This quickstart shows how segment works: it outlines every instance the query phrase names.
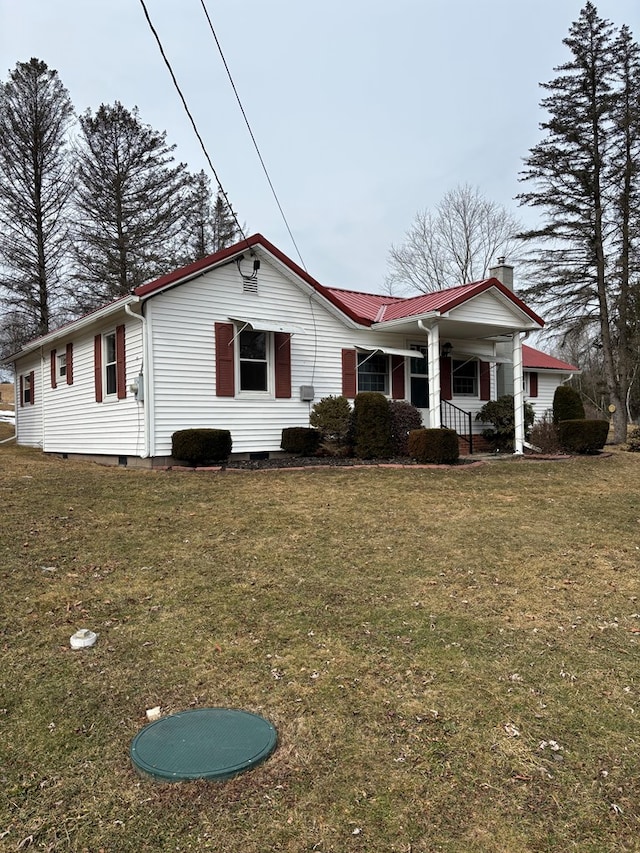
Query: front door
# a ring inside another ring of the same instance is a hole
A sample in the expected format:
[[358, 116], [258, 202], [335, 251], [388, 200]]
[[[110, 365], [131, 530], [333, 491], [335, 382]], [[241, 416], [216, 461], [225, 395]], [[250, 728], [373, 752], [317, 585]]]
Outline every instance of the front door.
[[410, 344], [410, 349], [422, 353], [424, 358], [415, 357], [410, 359], [410, 402], [420, 410], [422, 417], [423, 424], [428, 427], [429, 425], [429, 394], [428, 367], [427, 346], [422, 344]]

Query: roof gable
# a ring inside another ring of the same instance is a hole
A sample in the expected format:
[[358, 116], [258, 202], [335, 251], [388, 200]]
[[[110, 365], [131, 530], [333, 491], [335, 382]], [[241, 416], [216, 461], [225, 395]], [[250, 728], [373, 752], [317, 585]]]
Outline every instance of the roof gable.
[[410, 297], [393, 297], [327, 288], [338, 302], [358, 314], [362, 323], [371, 324], [411, 318], [431, 313], [443, 314], [467, 302], [480, 294], [493, 289], [540, 326], [544, 325], [544, 321], [495, 277], [477, 282]]

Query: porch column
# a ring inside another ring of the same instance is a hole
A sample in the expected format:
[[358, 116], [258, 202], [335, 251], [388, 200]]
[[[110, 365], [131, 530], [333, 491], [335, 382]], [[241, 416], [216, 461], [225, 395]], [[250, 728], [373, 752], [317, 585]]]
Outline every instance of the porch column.
[[428, 376], [429, 398], [429, 427], [433, 429], [441, 427], [441, 420], [440, 403], [441, 395], [440, 372], [440, 357], [439, 328], [436, 322], [428, 331]]
[[513, 380], [514, 413], [515, 427], [514, 454], [523, 454], [524, 450], [525, 433], [524, 422], [524, 393], [523, 370], [522, 343], [519, 331], [513, 334], [512, 343]]

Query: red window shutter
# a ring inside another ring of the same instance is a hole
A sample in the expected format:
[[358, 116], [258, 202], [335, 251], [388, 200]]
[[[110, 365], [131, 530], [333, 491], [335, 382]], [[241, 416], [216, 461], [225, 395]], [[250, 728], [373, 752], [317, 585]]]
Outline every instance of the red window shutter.
[[449, 357], [440, 357], [440, 387], [441, 391], [440, 395], [442, 400], [452, 400], [452, 359]]
[[21, 374], [19, 380], [20, 407], [24, 407], [24, 382], [23, 377]]
[[116, 327], [116, 381], [117, 399], [122, 399], [126, 398], [126, 374], [125, 329], [125, 325], [120, 325]]
[[352, 399], [356, 396], [357, 390], [357, 364], [356, 351], [351, 349], [342, 349], [342, 395], [348, 398]]
[[538, 372], [529, 372], [529, 396], [533, 398], [538, 396]]
[[215, 323], [215, 345], [216, 367], [216, 396], [231, 397], [235, 396], [234, 357], [234, 326], [230, 323]]
[[94, 374], [95, 396], [96, 402], [100, 403], [103, 399], [102, 376], [102, 335], [99, 334], [94, 337]]
[[50, 353], [50, 365], [51, 383], [51, 387], [55, 389], [57, 386], [57, 362], [56, 351], [54, 348]]
[[274, 335], [275, 357], [275, 398], [291, 398], [291, 335], [288, 333], [282, 333], [276, 332]]
[[392, 385], [392, 399], [405, 399], [405, 360], [403, 356], [393, 355], [391, 357]]
[[490, 400], [490, 363], [480, 360], [479, 363], [479, 368], [480, 400]]
[[30, 381], [30, 404], [33, 405], [35, 401], [35, 374], [32, 370], [29, 375]]
[[66, 346], [66, 381], [68, 385], [73, 384], [73, 343], [69, 342]]

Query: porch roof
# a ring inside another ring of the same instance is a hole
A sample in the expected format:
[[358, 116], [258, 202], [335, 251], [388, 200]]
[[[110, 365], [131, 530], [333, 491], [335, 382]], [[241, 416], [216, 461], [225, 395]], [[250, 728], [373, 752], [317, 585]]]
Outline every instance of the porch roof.
[[444, 314], [485, 291], [494, 288], [536, 324], [541, 326], [545, 323], [537, 314], [496, 278], [491, 278], [480, 281], [433, 292], [405, 298], [363, 293], [332, 288], [326, 288], [337, 303], [343, 305], [351, 315], [358, 315], [363, 323], [383, 323], [418, 317], [428, 314]]

